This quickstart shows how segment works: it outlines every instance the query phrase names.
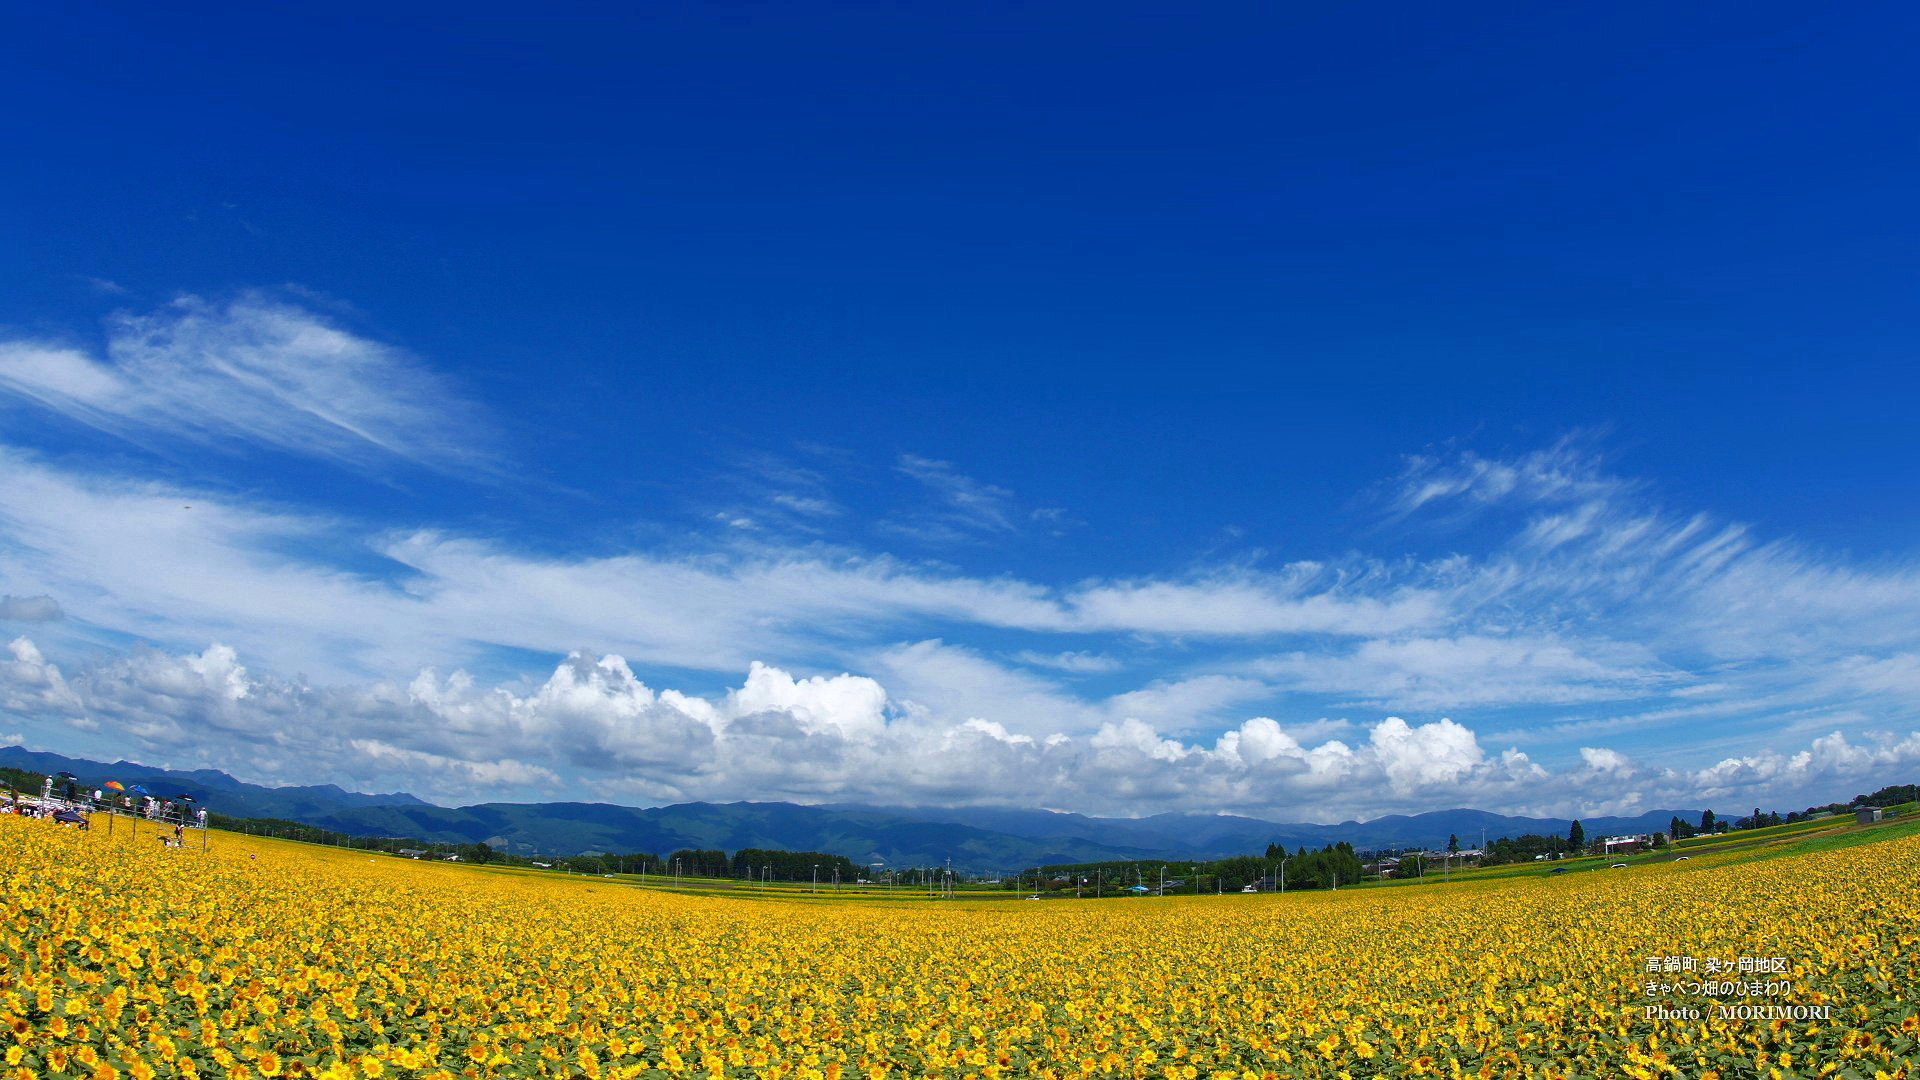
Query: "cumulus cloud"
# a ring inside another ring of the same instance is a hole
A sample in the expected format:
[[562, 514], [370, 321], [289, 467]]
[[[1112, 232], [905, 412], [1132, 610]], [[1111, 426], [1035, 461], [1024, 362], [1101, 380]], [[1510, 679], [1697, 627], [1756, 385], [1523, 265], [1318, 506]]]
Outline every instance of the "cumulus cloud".
[[[1872, 729], [1911, 724], [1920, 709], [1920, 572], [1904, 562], [1855, 563], [1649, 504], [1644, 491], [1561, 447], [1535, 459], [1433, 458], [1404, 477], [1406, 517], [1461, 510], [1512, 517], [1482, 551], [1420, 561], [1352, 557], [1269, 568], [1204, 566], [1175, 575], [1049, 583], [819, 545], [561, 555], [449, 530], [396, 530], [174, 485], [86, 474], [0, 448], [0, 584], [11, 619], [52, 606], [72, 619], [33, 630], [51, 652], [74, 625], [138, 637], [157, 646], [96, 662], [80, 678], [27, 642], [5, 664], [9, 713], [109, 724], [160, 744], [194, 730], [265, 747], [296, 763], [286, 731], [336, 731], [323, 760], [373, 776], [411, 760], [447, 792], [487, 775], [532, 785], [590, 775], [605, 793], [662, 800], [776, 791], [816, 800], [860, 793], [857, 775], [897, 775], [918, 798], [968, 800], [981, 784], [1057, 787], [1090, 808], [1304, 805], [1418, 809], [1461, 802], [1515, 808], [1593, 796], [1619, 806], [1700, 785], [1785, 790], [1835, 771], [1891, 768]], [[1845, 747], [1764, 753], [1779, 725], [1831, 719]], [[524, 686], [482, 665], [514, 650], [554, 657], [581, 645], [587, 650]], [[737, 690], [703, 696], [649, 688], [639, 675], [670, 669], [742, 679]], [[66, 358], [34, 378], [84, 398], [96, 374]], [[1508, 730], [1489, 748], [1484, 716], [1496, 709]], [[1555, 791], [1541, 788], [1542, 766], [1514, 746], [1554, 763]], [[464, 665], [491, 672], [487, 688], [455, 670]]]
[[1246, 719], [1209, 742], [1182, 740], [1137, 717], [1109, 718], [1083, 734], [1017, 732], [995, 721], [910, 708], [874, 679], [848, 674], [804, 676], [754, 663], [739, 686], [708, 697], [648, 687], [620, 657], [574, 653], [538, 683], [481, 685], [465, 672], [422, 671], [409, 682], [328, 687], [252, 672], [231, 649], [216, 645], [191, 654], [138, 653], [84, 667], [68, 679], [23, 637], [0, 665], [0, 700], [36, 734], [83, 719], [110, 743], [175, 766], [216, 765], [261, 782], [308, 783], [330, 780], [364, 788], [404, 788], [441, 800], [575, 797], [582, 787], [602, 797], [655, 802], [731, 798], [1029, 805], [1042, 787], [1049, 803], [1089, 812], [1130, 815], [1170, 810], [1228, 810], [1296, 820], [1328, 820], [1462, 803], [1531, 814], [1626, 813], [1711, 800], [1749, 804], [1874, 781], [1920, 763], [1920, 732], [1859, 742], [1831, 732], [1798, 751], [1765, 751], [1693, 769], [1648, 768], [1609, 748], [1584, 747], [1579, 765], [1556, 774], [1515, 749], [1489, 754], [1471, 728], [1447, 718], [1418, 724], [1390, 715], [1369, 726], [1358, 741], [1311, 738], [1265, 715]]
[[33, 641], [23, 636], [11, 640], [7, 647], [7, 659], [0, 659], [0, 709], [22, 717], [50, 714], [67, 716], [73, 721], [85, 724], [87, 719], [79, 708], [79, 701], [56, 666], [48, 661]]
[[1621, 774], [1631, 771], [1631, 762], [1622, 754], [1615, 750], [1604, 748], [1582, 747], [1580, 753], [1582, 761], [1587, 768], [1596, 772]]
[[1388, 717], [1374, 728], [1370, 736], [1370, 746], [1383, 772], [1396, 788], [1403, 791], [1440, 785], [1451, 785], [1483, 764], [1484, 755], [1473, 733], [1463, 726], [1447, 719], [1415, 727], [1398, 717]]
[[43, 406], [79, 423], [143, 443], [158, 436], [229, 448], [260, 446], [362, 466], [398, 459], [443, 468], [480, 464], [471, 439], [473, 410], [445, 381], [399, 349], [352, 334], [310, 310], [258, 293], [247, 293], [223, 304], [188, 295], [151, 314], [120, 313], [109, 322], [104, 358], [71, 348], [28, 341], [0, 342], [0, 392]]

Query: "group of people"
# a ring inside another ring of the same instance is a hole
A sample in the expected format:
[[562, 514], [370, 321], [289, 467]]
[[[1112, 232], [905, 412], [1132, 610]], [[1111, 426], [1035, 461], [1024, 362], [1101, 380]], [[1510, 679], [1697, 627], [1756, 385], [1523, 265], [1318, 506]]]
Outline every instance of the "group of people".
[[[184, 798], [180, 801], [144, 795], [136, 796], [130, 793], [111, 794], [101, 789], [91, 791], [91, 807], [112, 812], [116, 810], [137, 814], [152, 821], [205, 828], [207, 823], [207, 809], [191, 807]], [[86, 799], [86, 792], [77, 791], [73, 782], [68, 782], [66, 796], [68, 803], [75, 804]]]
[[0, 813], [8, 813], [30, 818], [49, 820], [62, 825], [84, 829], [88, 828], [88, 818], [83, 814], [70, 809], [42, 802], [22, 800], [16, 792], [5, 806], [0, 808]]
[[[115, 809], [114, 802], [101, 791], [94, 791], [90, 808], [83, 793], [68, 791], [64, 805], [45, 796], [38, 799], [8, 789], [5, 803], [0, 803], [0, 812], [31, 818], [49, 820], [62, 825], [87, 830], [90, 824], [85, 808], [112, 813]], [[161, 846], [172, 849], [184, 846], [186, 828], [190, 823], [205, 829], [208, 812], [203, 808], [193, 809], [186, 804], [144, 796], [137, 809], [130, 795], [119, 798], [120, 809], [138, 813], [149, 820], [173, 825], [171, 831], [163, 831], [157, 836]]]

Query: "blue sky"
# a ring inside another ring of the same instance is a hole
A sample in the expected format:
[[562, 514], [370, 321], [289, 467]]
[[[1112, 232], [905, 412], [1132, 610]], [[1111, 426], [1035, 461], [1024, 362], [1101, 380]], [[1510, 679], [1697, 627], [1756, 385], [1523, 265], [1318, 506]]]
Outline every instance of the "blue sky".
[[1900, 50], [1918, 17], [1897, 5], [1425, 9], [1057, 7], [702, 6], [613, 20], [577, 9], [334, 10], [323, 16], [89, 5], [11, 14], [0, 48], [9, 165], [0, 185], [0, 617], [0, 736], [49, 749], [225, 768], [251, 779], [409, 789], [433, 797], [1009, 802], [1124, 814], [1195, 808], [1323, 819], [1466, 804], [1556, 813], [1837, 799], [1912, 774], [1920, 755], [1920, 601], [1913, 423], [1915, 90]]

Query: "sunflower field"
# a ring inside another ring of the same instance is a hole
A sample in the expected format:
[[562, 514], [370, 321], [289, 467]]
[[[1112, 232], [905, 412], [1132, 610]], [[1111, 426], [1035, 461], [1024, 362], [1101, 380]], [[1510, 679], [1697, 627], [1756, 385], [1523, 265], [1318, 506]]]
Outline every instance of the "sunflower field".
[[1707, 858], [1620, 871], [1325, 893], [1036, 903], [741, 898], [674, 894], [599, 879], [481, 870], [214, 833], [204, 853], [0, 815], [0, 1077], [530, 1077], [960, 1077], [1777, 1076], [1910, 1077], [1920, 1028], [1920, 837], [1739, 864]]

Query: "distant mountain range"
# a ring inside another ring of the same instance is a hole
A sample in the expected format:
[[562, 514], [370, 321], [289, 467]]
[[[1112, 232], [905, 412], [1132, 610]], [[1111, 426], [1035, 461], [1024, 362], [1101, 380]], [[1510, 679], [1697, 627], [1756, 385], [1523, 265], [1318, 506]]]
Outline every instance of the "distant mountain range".
[[[808, 806], [786, 803], [691, 803], [646, 809], [598, 803], [488, 803], [449, 809], [405, 793], [371, 794], [348, 792], [336, 786], [267, 787], [241, 782], [218, 770], [169, 771], [122, 761], [108, 764], [14, 747], [0, 748], [0, 765], [49, 774], [71, 771], [89, 791], [111, 779], [144, 786], [157, 796], [189, 795], [219, 814], [295, 821], [355, 835], [410, 837], [448, 843], [483, 842], [514, 853], [565, 855], [586, 853], [758, 848], [837, 853], [861, 863], [884, 862], [893, 866], [936, 865], [951, 859], [955, 868], [990, 870], [1059, 863], [1150, 859], [1187, 860], [1262, 853], [1270, 843], [1316, 848], [1343, 840], [1362, 850], [1444, 845], [1452, 834], [1467, 848], [1502, 836], [1567, 834], [1570, 819], [1513, 817], [1466, 808], [1335, 824], [1281, 823], [1231, 815], [1161, 814], [1137, 819], [1103, 818], [1041, 810], [978, 808], [939, 809], [851, 805]], [[1663, 831], [1673, 816], [1696, 822], [1700, 810], [1662, 810], [1636, 816], [1582, 818], [1588, 835]]]
[[110, 764], [11, 747], [0, 748], [0, 765], [50, 775], [68, 771], [80, 779], [76, 783], [90, 791], [113, 779], [127, 786], [144, 785], [156, 797], [167, 798], [186, 794], [211, 807], [214, 811], [232, 816], [271, 818], [306, 822], [312, 817], [345, 809], [397, 805], [428, 806], [424, 801], [405, 793], [372, 795], [350, 792], [331, 784], [299, 787], [266, 787], [245, 783], [217, 770], [172, 771], [119, 760]]

